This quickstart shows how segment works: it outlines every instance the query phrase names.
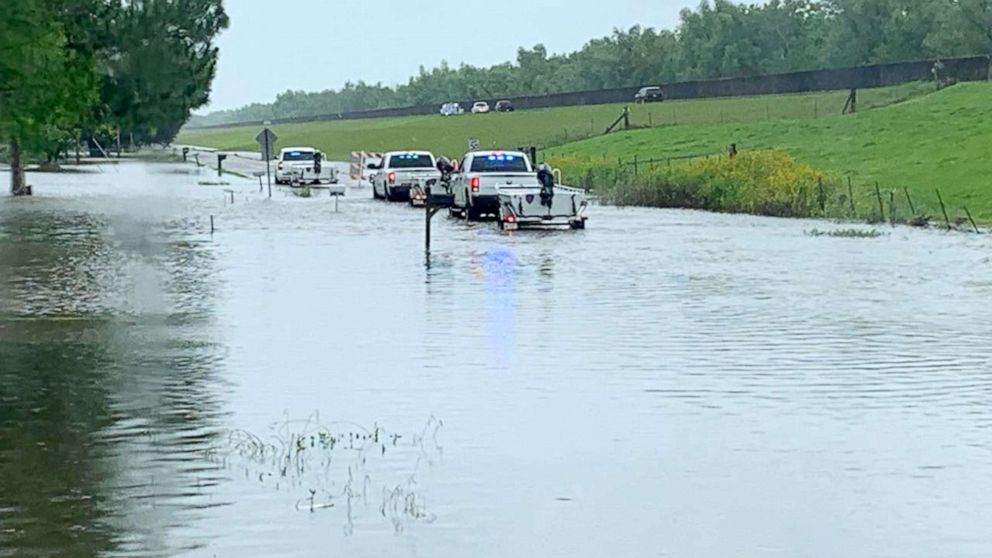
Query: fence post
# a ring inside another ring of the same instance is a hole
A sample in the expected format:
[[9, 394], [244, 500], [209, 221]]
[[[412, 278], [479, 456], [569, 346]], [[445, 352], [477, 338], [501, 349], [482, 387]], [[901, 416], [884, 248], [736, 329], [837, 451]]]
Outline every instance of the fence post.
[[981, 234], [980, 230], [967, 207], [964, 207], [964, 211], [965, 211], [967, 216], [973, 227], [976, 234]]
[[890, 222], [893, 227], [896, 225], [895, 198], [895, 194], [894, 191], [890, 191]]
[[904, 187], [904, 191], [912, 214], [914, 217], [918, 215], [908, 189], [908, 187]]
[[884, 205], [880, 190], [879, 184], [876, 180], [875, 187], [877, 198], [878, 203], [880, 211], [880, 222], [885, 222], [885, 216]]
[[826, 213], [825, 207], [826, 203], [826, 194], [822, 178], [818, 178], [818, 200], [822, 214]]
[[852, 214], [852, 218], [857, 218], [856, 206], [853, 191], [853, 185], [851, 176], [849, 174], [848, 178], [848, 182], [849, 198], [850, 206]]
[[935, 190], [943, 213], [945, 219], [945, 223], [948, 231], [952, 230], [951, 229], [951, 225], [944, 201], [943, 200], [939, 188]]
[[637, 177], [639, 173], [638, 164], [638, 155], [635, 154], [634, 157], [633, 163], [634, 169], [634, 173], [635, 177]]

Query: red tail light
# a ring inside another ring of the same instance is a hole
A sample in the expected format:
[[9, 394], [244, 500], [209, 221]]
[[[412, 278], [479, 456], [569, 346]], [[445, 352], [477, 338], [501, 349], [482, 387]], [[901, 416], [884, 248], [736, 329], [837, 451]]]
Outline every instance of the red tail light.
[[514, 223], [518, 220], [516, 218], [513, 214], [509, 214], [505, 216], [504, 221], [504, 222], [509, 223]]
[[472, 192], [479, 192], [480, 188], [481, 180], [479, 177], [473, 177], [470, 181], [470, 187]]
[[396, 180], [397, 176], [395, 172], [390, 172], [388, 175], [388, 180], [390, 184], [392, 184], [396, 182]]

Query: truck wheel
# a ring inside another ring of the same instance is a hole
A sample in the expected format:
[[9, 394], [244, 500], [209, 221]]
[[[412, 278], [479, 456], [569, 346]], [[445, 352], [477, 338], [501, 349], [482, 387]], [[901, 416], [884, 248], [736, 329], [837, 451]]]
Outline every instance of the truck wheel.
[[374, 184], [372, 186], [372, 190], [373, 198], [374, 200], [378, 200], [382, 199], [377, 190]]

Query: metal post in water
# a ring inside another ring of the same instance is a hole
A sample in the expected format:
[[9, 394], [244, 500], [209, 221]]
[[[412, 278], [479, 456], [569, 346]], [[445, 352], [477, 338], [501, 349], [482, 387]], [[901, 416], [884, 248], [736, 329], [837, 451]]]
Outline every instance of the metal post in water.
[[265, 149], [264, 147], [266, 162], [266, 173], [268, 184], [268, 196], [270, 200], [272, 197], [271, 174], [271, 151], [270, 153], [271, 147], [269, 144], [269, 135], [265, 133]]
[[425, 254], [429, 256], [430, 255], [431, 241], [431, 230], [432, 212], [431, 203], [432, 199], [431, 188], [428, 184], [425, 190], [426, 195], [425, 212]]
[[213, 235], [215, 231], [214, 218], [213, 214], [212, 216], [211, 214], [210, 219], [211, 231], [211, 235]]

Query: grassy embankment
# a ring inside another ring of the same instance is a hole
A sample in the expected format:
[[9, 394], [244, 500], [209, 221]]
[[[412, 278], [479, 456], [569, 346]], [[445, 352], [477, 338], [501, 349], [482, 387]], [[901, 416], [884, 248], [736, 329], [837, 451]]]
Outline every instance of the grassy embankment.
[[[279, 137], [279, 146], [316, 146], [334, 160], [349, 160], [352, 150], [383, 151], [417, 148], [429, 150], [452, 157], [460, 157], [466, 149], [468, 137], [479, 137], [485, 147], [512, 148], [524, 145], [534, 145], [545, 148], [600, 135], [620, 114], [625, 104], [585, 106], [523, 111], [508, 114], [464, 115], [455, 117], [427, 116], [309, 123], [272, 126]], [[848, 92], [828, 92], [812, 94], [676, 101], [645, 105], [631, 105], [631, 125], [641, 127], [677, 125], [685, 129], [708, 124], [815, 119], [841, 113]], [[254, 139], [259, 130], [257, 126], [210, 129], [184, 129], [176, 142], [226, 150], [258, 150]], [[889, 105], [932, 90], [932, 85], [916, 83], [895, 87], [862, 91], [860, 101], [863, 109]]]
[[[895, 105], [850, 115], [808, 120], [710, 124], [631, 131], [573, 143], [552, 150], [548, 157], [563, 169], [569, 182], [589, 183], [608, 191], [620, 203], [663, 206], [696, 207], [713, 210], [877, 220], [882, 216], [877, 198], [881, 197], [886, 221], [892, 217], [893, 204], [897, 221], [910, 221], [914, 215], [927, 214], [939, 222], [944, 220], [935, 189], [940, 189], [952, 220], [963, 219], [966, 206], [980, 223], [992, 223], [992, 83], [967, 83]], [[734, 164], [726, 157], [672, 163], [671, 171], [667, 161], [655, 165], [643, 162], [691, 154], [723, 152], [730, 143], [736, 143], [743, 154]], [[640, 160], [636, 176], [632, 164], [617, 165], [618, 156], [628, 163], [636, 157]], [[782, 176], [794, 176], [796, 181], [785, 185]], [[847, 192], [854, 192], [854, 210]], [[754, 154], [755, 150], [772, 150], [776, 152]], [[875, 183], [880, 183], [881, 196], [876, 192]]]

